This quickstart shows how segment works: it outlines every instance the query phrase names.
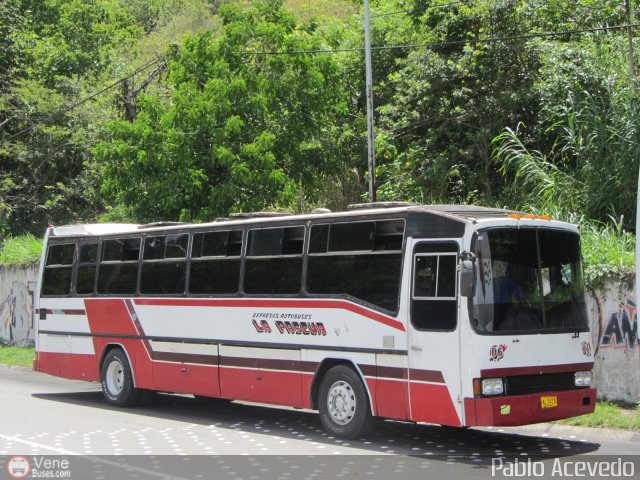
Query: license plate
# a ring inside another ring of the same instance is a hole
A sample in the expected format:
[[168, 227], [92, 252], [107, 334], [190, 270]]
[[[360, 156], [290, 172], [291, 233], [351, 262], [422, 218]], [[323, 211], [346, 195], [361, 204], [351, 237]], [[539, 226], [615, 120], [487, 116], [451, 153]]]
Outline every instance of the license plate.
[[541, 408], [545, 409], [546, 408], [555, 408], [559, 405], [558, 404], [557, 396], [541, 396], [540, 398], [541, 404]]

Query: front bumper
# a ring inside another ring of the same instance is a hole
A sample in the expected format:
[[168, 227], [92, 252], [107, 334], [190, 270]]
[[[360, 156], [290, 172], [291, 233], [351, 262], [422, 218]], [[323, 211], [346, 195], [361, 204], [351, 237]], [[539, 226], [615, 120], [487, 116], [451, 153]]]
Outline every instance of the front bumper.
[[[522, 395], [489, 397], [481, 398], [465, 398], [465, 425], [470, 426], [517, 426], [551, 421], [593, 413], [596, 401], [596, 390], [592, 388], [584, 388], [574, 390], [546, 392]], [[543, 406], [543, 397], [555, 397], [557, 406]]]

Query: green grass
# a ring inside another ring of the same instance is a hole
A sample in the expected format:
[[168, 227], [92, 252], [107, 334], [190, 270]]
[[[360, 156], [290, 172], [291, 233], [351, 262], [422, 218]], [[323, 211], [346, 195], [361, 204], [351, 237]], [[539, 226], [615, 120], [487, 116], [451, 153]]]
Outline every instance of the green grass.
[[585, 281], [587, 286], [591, 288], [601, 287], [609, 279], [629, 282], [631, 276], [635, 271], [635, 248], [636, 236], [624, 228], [630, 228], [624, 217], [615, 218], [609, 216], [609, 221], [605, 222], [589, 219], [582, 214], [565, 210], [561, 208], [550, 208], [542, 210], [526, 204], [515, 208], [524, 212], [530, 212], [540, 215], [546, 214], [557, 220], [568, 222], [579, 226], [581, 237], [581, 249], [585, 264]]
[[7, 237], [0, 246], [0, 264], [23, 265], [35, 263], [39, 262], [43, 241], [30, 234], [21, 236], [15, 237]]
[[609, 225], [588, 223], [583, 225], [581, 233], [582, 241], [582, 251], [586, 266], [585, 275], [588, 284], [596, 284], [608, 278], [620, 278], [635, 271], [635, 236], [628, 232], [623, 231], [621, 222], [614, 225]]
[[640, 410], [637, 405], [632, 407], [631, 406], [605, 401], [598, 401], [594, 413], [556, 422], [560, 424], [586, 427], [620, 429], [640, 431]]
[[13, 366], [18, 366], [31, 367], [35, 357], [35, 351], [33, 347], [26, 347], [4, 346], [0, 345], [0, 364], [3, 364]]

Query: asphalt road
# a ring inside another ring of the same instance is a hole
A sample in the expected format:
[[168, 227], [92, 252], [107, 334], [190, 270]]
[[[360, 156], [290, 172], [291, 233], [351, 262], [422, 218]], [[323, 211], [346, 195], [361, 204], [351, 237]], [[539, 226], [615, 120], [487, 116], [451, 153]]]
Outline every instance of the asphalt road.
[[[28, 478], [47, 472], [57, 478], [95, 478], [99, 480], [115, 478], [193, 478], [250, 479], [277, 478], [281, 480], [331, 478], [392, 478], [401, 474], [402, 478], [532, 478], [542, 472], [545, 478], [578, 476], [573, 464], [583, 462], [587, 468], [600, 468], [592, 478], [608, 478], [616, 467], [634, 468], [633, 477], [640, 478], [640, 434], [618, 433], [606, 430], [579, 429], [546, 425], [521, 428], [489, 429], [461, 429], [387, 421], [380, 422], [370, 438], [351, 441], [336, 439], [324, 432], [314, 412], [234, 402], [230, 403], [200, 402], [188, 396], [157, 395], [149, 406], [132, 409], [118, 409], [105, 405], [98, 384], [59, 379], [25, 369], [0, 366], [0, 478], [12, 478], [8, 467], [14, 456], [22, 456], [32, 465]], [[42, 459], [67, 459], [70, 464], [54, 464], [50, 470], [43, 470]]]

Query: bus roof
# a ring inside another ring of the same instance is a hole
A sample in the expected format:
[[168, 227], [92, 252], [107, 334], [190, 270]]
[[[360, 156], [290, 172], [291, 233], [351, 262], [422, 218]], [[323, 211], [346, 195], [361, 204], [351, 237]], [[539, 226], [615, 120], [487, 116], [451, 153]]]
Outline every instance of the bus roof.
[[137, 231], [178, 230], [211, 226], [231, 225], [238, 226], [257, 223], [264, 224], [288, 221], [332, 219], [359, 217], [383, 217], [387, 215], [400, 216], [411, 214], [431, 214], [456, 223], [463, 224], [485, 220], [506, 219], [509, 215], [520, 213], [513, 210], [486, 207], [471, 205], [425, 205], [395, 202], [382, 202], [378, 204], [359, 204], [351, 206], [346, 211], [331, 212], [324, 209], [307, 214], [293, 214], [273, 212], [250, 212], [232, 216], [232, 218], [220, 218], [211, 222], [203, 223], [155, 222], [151, 224], [119, 224], [115, 223], [70, 225], [51, 228], [50, 235], [55, 237], [105, 235], [133, 233]]
[[139, 224], [104, 223], [100, 224], [81, 224], [61, 226], [55, 226], [51, 227], [50, 234], [52, 236], [76, 236], [105, 235], [117, 233], [127, 233], [137, 231], [139, 228]]

